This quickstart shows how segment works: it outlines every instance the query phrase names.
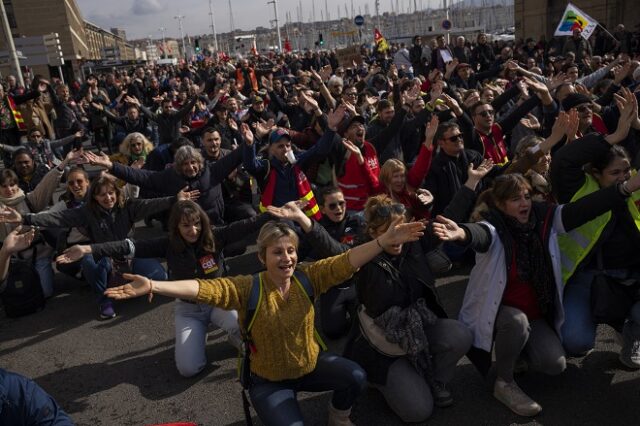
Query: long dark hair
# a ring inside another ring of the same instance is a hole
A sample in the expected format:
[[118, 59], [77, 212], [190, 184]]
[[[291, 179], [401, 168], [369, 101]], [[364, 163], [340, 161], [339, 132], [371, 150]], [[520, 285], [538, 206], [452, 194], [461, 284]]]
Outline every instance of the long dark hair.
[[180, 252], [185, 250], [186, 244], [179, 231], [179, 224], [183, 218], [192, 221], [199, 219], [201, 227], [201, 231], [196, 244], [205, 251], [211, 253], [215, 253], [215, 247], [213, 235], [209, 218], [202, 208], [195, 202], [188, 200], [179, 201], [172, 207], [168, 223], [170, 243], [174, 249]]

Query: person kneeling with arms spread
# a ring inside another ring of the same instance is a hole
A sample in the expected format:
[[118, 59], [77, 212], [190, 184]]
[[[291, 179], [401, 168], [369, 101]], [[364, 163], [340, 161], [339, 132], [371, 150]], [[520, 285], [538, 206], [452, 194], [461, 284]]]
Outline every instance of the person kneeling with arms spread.
[[[356, 363], [328, 352], [321, 352], [318, 344], [314, 339], [314, 308], [298, 278], [299, 274], [310, 281], [314, 294], [319, 295], [351, 277], [353, 273], [388, 247], [416, 240], [423, 234], [423, 223], [392, 224], [387, 231], [374, 240], [350, 250], [340, 255], [297, 267], [298, 237], [292, 229], [281, 223], [269, 222], [263, 226], [258, 237], [259, 258], [266, 268], [266, 272], [260, 274], [262, 304], [257, 307], [251, 331], [250, 377], [249, 394], [258, 415], [264, 425], [303, 424], [303, 418], [296, 399], [296, 392], [334, 390], [329, 412], [329, 425], [351, 425], [349, 418], [352, 405], [366, 385], [366, 373]], [[238, 310], [240, 324], [244, 324], [247, 314], [247, 304], [254, 279], [250, 276], [225, 277], [208, 280], [154, 281], [142, 276], [125, 274], [125, 278], [132, 281], [125, 285], [108, 289], [104, 294], [116, 299], [125, 299], [154, 293], [211, 304], [224, 309]]]

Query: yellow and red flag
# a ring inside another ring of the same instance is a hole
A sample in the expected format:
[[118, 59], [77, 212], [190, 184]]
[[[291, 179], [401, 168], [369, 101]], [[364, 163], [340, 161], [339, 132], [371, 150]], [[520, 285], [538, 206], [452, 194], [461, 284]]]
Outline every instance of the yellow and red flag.
[[374, 40], [376, 44], [378, 52], [382, 52], [386, 51], [390, 48], [386, 40], [382, 35], [380, 31], [376, 28], [374, 28]]

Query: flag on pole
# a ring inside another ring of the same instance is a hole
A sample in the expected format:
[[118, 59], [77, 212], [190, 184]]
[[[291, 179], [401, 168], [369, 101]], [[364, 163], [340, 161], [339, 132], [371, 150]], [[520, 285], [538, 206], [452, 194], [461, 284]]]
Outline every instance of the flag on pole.
[[376, 44], [378, 52], [384, 52], [388, 50], [389, 46], [386, 40], [377, 28], [374, 28], [374, 40]]
[[588, 39], [595, 30], [599, 23], [577, 7], [569, 2], [554, 34], [556, 36], [572, 36], [574, 29], [580, 29], [583, 38]]

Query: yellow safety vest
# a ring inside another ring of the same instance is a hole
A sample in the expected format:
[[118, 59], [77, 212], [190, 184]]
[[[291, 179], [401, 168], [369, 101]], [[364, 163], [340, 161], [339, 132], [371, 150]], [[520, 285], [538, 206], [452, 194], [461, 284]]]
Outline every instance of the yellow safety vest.
[[[566, 284], [569, 279], [574, 273], [579, 265], [590, 252], [599, 239], [605, 227], [613, 216], [610, 210], [605, 213], [575, 229], [566, 234], [559, 235], [558, 240], [561, 253], [561, 266], [563, 283]], [[627, 205], [630, 213], [639, 232], [640, 232], [640, 192], [636, 191], [627, 199]], [[586, 179], [584, 185], [572, 196], [571, 203], [600, 189], [596, 180], [590, 175], [586, 174]]]

